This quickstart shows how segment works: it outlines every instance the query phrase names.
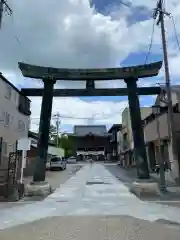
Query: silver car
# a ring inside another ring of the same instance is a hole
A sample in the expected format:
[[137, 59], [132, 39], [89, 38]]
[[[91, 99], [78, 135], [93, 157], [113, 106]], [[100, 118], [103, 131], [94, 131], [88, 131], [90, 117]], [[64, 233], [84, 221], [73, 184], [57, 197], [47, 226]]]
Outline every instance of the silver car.
[[72, 156], [67, 159], [67, 163], [72, 164], [77, 162], [76, 159], [76, 157]]
[[61, 170], [65, 170], [66, 168], [66, 161], [62, 158], [58, 156], [54, 156], [56, 157], [52, 157], [50, 161], [50, 170], [56, 170], [54, 169]]

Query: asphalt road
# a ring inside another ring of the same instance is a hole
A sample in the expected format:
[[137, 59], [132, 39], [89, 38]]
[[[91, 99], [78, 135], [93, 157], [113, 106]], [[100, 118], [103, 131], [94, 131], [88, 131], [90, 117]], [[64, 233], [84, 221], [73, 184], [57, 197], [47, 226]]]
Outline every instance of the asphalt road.
[[59, 187], [60, 187], [60, 185], [66, 182], [69, 178], [75, 174], [76, 174], [77, 170], [78, 172], [82, 166], [78, 164], [67, 164], [67, 166], [66, 170], [62, 171], [47, 171], [46, 174], [46, 178], [48, 182], [49, 182], [52, 187], [53, 191], [54, 190]]
[[57, 239], [66, 240], [93, 240], [110, 240], [114, 239], [123, 240], [150, 240], [154, 239], [163, 240], [170, 240], [168, 239], [176, 240], [180, 240], [180, 229], [177, 227], [172, 227], [162, 224], [156, 222], [152, 223], [148, 221], [140, 220], [135, 218], [124, 216], [74, 216], [70, 216], [66, 217], [54, 217], [43, 219], [30, 223], [21, 225], [11, 228], [0, 230], [0, 240], [17, 240], [22, 239], [31, 240], [29, 239], [38, 240], [42, 239], [45, 240], [59, 240]]

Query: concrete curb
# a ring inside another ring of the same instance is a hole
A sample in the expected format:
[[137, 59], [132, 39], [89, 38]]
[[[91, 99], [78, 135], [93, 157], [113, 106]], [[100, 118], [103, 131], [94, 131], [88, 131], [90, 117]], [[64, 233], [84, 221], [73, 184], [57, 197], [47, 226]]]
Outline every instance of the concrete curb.
[[52, 188], [48, 182], [40, 182], [36, 183], [32, 182], [28, 184], [27, 183], [25, 190], [25, 196], [40, 196], [45, 197], [52, 193]]
[[161, 193], [157, 182], [139, 182], [136, 181], [132, 182], [132, 183], [130, 187], [130, 191], [134, 194], [139, 197], [158, 196], [161, 196], [162, 195]]

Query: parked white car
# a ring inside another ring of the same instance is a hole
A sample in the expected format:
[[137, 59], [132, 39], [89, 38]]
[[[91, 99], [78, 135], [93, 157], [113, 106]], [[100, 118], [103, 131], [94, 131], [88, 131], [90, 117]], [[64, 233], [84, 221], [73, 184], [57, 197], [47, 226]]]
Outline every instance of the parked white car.
[[67, 159], [67, 163], [76, 163], [77, 161], [76, 162], [76, 157], [72, 156]]
[[65, 170], [66, 168], [66, 160], [61, 157], [57, 156], [55, 156], [51, 158], [50, 163], [50, 170], [54, 170], [56, 169], [61, 170]]
[[50, 160], [47, 160], [46, 165], [46, 170], [49, 170], [50, 168]]

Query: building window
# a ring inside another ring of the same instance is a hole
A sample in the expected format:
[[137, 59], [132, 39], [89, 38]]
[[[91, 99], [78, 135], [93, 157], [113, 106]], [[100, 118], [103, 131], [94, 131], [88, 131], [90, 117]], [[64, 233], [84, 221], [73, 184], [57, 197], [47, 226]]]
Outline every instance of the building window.
[[0, 114], [0, 123], [4, 123], [5, 117], [5, 112], [1, 111]]
[[13, 145], [13, 152], [16, 152], [17, 148], [17, 144], [15, 142]]
[[24, 96], [20, 95], [19, 98], [19, 107], [18, 105], [19, 112], [24, 114], [25, 115], [29, 116], [31, 114], [30, 107], [30, 100]]
[[18, 130], [22, 132], [25, 131], [25, 123], [23, 121], [19, 120], [18, 125]]
[[12, 94], [11, 89], [12, 91], [11, 86], [7, 85], [6, 85], [6, 93], [5, 97], [9, 99], [11, 99], [11, 92]]
[[10, 121], [10, 114], [6, 112], [5, 115], [5, 119], [4, 126], [9, 127]]
[[8, 150], [8, 148], [7, 150], [8, 146], [7, 142], [3, 142], [2, 145], [2, 154], [3, 156], [7, 156]]
[[2, 152], [3, 148], [2, 150], [3, 146], [3, 139], [4, 138], [0, 137], [0, 166], [2, 162]]
[[15, 116], [11, 116], [11, 125], [13, 125], [14, 117]]
[[17, 103], [17, 98], [18, 100], [17, 95], [17, 94], [18, 93], [14, 92], [14, 101], [16, 105]]

